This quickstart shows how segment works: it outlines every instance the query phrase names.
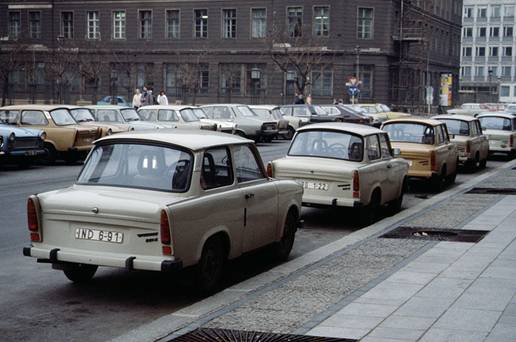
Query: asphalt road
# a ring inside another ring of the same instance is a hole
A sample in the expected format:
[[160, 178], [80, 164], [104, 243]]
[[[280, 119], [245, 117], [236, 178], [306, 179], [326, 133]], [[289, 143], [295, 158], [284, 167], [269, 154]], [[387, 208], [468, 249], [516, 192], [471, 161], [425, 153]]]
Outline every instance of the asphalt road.
[[[187, 275], [171, 276], [150, 272], [128, 272], [116, 269], [100, 269], [93, 281], [85, 285], [76, 285], [69, 282], [61, 272], [52, 270], [48, 264], [37, 264], [34, 259], [21, 256], [22, 247], [28, 245], [25, 208], [27, 195], [65, 187], [72, 184], [82, 166], [68, 166], [63, 164], [54, 166], [35, 166], [26, 170], [7, 167], [0, 168], [0, 231], [2, 235], [0, 244], [0, 341], [100, 341], [115, 337], [127, 331], [200, 300], [190, 289]], [[341, 210], [323, 210], [304, 208], [303, 213], [305, 228], [299, 231], [291, 258], [295, 258], [361, 228], [352, 220], [353, 212]], [[226, 287], [232, 284], [276, 266], [265, 251], [239, 259], [229, 265]], [[283, 156], [288, 148], [288, 142], [276, 141], [268, 144], [258, 146], [265, 162]], [[410, 207], [432, 196], [423, 184], [414, 183], [411, 187], [411, 193], [405, 197], [404, 207]], [[457, 180], [458, 185], [477, 175], [473, 174], [460, 174]], [[488, 162], [487, 171], [502, 165], [504, 159]]]

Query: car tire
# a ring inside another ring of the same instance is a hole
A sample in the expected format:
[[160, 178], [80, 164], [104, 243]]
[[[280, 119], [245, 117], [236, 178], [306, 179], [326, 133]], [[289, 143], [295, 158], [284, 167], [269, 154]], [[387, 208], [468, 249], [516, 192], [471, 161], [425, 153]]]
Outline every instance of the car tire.
[[407, 180], [408, 179], [404, 178], [401, 190], [401, 193], [399, 197], [393, 201], [389, 203], [389, 210], [392, 215], [396, 214], [402, 210], [403, 198], [408, 186]]
[[295, 239], [295, 235], [297, 230], [297, 225], [298, 219], [297, 215], [290, 211], [287, 216], [284, 226], [283, 234], [281, 240], [274, 244], [273, 251], [274, 256], [276, 260], [282, 261], [286, 261], [293, 247]]
[[486, 158], [480, 161], [479, 166], [480, 169], [485, 169], [487, 165], [487, 156]]
[[43, 159], [47, 164], [51, 165], [55, 164], [55, 163], [57, 159], [58, 153], [54, 146], [51, 144], [45, 144], [45, 148], [47, 152]]
[[75, 263], [71, 263], [64, 266], [63, 271], [66, 277], [70, 280], [75, 283], [84, 283], [90, 281], [93, 277], [98, 269], [98, 265], [81, 264]]
[[293, 127], [289, 126], [288, 129], [288, 133], [287, 133], [283, 135], [284, 139], [289, 140], [291, 140], [293, 137], [296, 131], [295, 130]]
[[378, 217], [378, 211], [380, 210], [381, 196], [380, 192], [377, 190], [375, 190], [372, 195], [369, 205], [360, 208], [359, 215], [360, 224], [364, 226], [368, 226], [374, 223]]
[[446, 181], [446, 167], [443, 167], [440, 174], [432, 176], [430, 180], [430, 184], [433, 191], [437, 193], [441, 192], [445, 187]]
[[197, 291], [202, 295], [208, 295], [213, 293], [217, 290], [222, 278], [227, 257], [223, 242], [220, 238], [215, 237], [208, 240], [204, 245], [200, 260], [196, 267], [196, 279]]

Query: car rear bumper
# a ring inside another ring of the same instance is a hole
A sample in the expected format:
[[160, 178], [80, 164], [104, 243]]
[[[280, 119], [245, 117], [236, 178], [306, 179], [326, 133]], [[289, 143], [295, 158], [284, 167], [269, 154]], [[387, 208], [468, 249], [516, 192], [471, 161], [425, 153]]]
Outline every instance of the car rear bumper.
[[360, 202], [354, 199], [344, 198], [333, 198], [329, 197], [313, 196], [309, 196], [303, 195], [302, 204], [303, 206], [312, 207], [345, 207], [356, 208], [364, 206]]
[[28, 157], [28, 158], [40, 156], [44, 155], [48, 152], [43, 148], [38, 148], [40, 149], [20, 150], [16, 150], [10, 151], [4, 155], [4, 151], [0, 151], [0, 155], [3, 155], [3, 157], [8, 158], [24, 158]]
[[433, 177], [435, 173], [435, 172], [430, 171], [416, 170], [410, 170], [410, 168], [407, 176], [411, 178], [421, 178], [428, 179]]
[[23, 256], [38, 258], [38, 262], [57, 264], [68, 263], [75, 263], [88, 264], [102, 266], [125, 268], [129, 270], [140, 270], [159, 271], [168, 272], [183, 269], [182, 260], [173, 257], [167, 258], [156, 256], [130, 255], [111, 253], [102, 253], [73, 249], [46, 248], [32, 247], [23, 247]]

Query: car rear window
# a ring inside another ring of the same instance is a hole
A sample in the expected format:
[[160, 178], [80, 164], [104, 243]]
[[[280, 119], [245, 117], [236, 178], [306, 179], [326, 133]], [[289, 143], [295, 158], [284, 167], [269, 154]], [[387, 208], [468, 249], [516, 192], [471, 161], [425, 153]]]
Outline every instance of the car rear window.
[[512, 127], [511, 120], [507, 118], [499, 117], [482, 117], [478, 119], [480, 120], [482, 129], [503, 130], [507, 131], [511, 131]]
[[78, 122], [88, 122], [95, 121], [93, 116], [90, 110], [85, 108], [74, 108], [76, 109], [71, 109], [70, 112], [74, 119]]
[[67, 109], [58, 109], [50, 112], [50, 115], [54, 121], [56, 125], [63, 126], [76, 124], [76, 122]]
[[362, 137], [349, 133], [345, 132], [321, 130], [310, 130], [298, 132], [294, 140], [288, 153], [291, 156], [297, 156], [316, 157], [329, 158], [353, 161], [362, 161], [363, 157], [364, 144]]
[[77, 184], [126, 187], [148, 189], [173, 192], [185, 192], [189, 189], [192, 170], [193, 158], [192, 154], [178, 148], [142, 144], [126, 143], [115, 143], [96, 146], [90, 155], [78, 179]]
[[0, 113], [0, 123], [7, 124], [17, 124], [19, 113], [19, 111], [7, 110], [1, 110]]
[[180, 114], [181, 116], [185, 122], [195, 122], [200, 121], [199, 119], [194, 113], [191, 109], [187, 108], [182, 110], [181, 109]]
[[470, 134], [469, 126], [468, 122], [460, 120], [452, 119], [439, 119], [439, 121], [441, 121], [445, 123], [450, 134], [464, 136], [469, 136]]
[[140, 121], [140, 118], [135, 110], [131, 108], [127, 108], [129, 109], [121, 109], [120, 111], [125, 120], [129, 122], [134, 121]]
[[415, 123], [393, 123], [384, 125], [382, 129], [388, 132], [391, 141], [396, 142], [403, 142], [424, 144], [428, 144], [433, 145], [435, 142], [435, 135], [433, 127], [425, 124]]
[[137, 113], [141, 119], [141, 120], [146, 121], [157, 121], [158, 111], [159, 110], [153, 109], [145, 109], [143, 108], [139, 110], [138, 109]]

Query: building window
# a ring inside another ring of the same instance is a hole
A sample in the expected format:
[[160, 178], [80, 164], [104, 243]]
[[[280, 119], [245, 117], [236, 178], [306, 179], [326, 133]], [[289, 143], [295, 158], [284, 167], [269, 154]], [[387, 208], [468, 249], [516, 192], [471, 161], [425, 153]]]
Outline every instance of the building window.
[[484, 67], [482, 66], [478, 66], [476, 67], [475, 68], [475, 76], [478, 77], [484, 77], [485, 75], [484, 71]]
[[491, 27], [490, 30], [490, 37], [499, 37], [500, 33], [500, 28], [498, 27]]
[[473, 36], [473, 28], [471, 27], [468, 27], [464, 28], [463, 34], [464, 38], [472, 38]]
[[358, 8], [358, 18], [357, 29], [358, 39], [373, 39], [373, 25], [374, 13], [372, 8]]
[[494, 18], [499, 18], [501, 15], [501, 6], [499, 5], [494, 5], [496, 6], [491, 6], [491, 17]]
[[252, 96], [257, 97], [265, 95], [266, 89], [266, 82], [265, 71], [266, 65], [260, 64], [251, 64], [247, 66], [247, 85], [248, 95]]
[[514, 17], [514, 13], [515, 7], [514, 5], [505, 5], [504, 8], [504, 17], [508, 18], [513, 17]]
[[177, 64], [166, 64], [165, 69], [165, 78], [166, 92], [169, 96], [176, 97], [182, 97], [182, 83], [181, 79], [182, 77], [180, 69]]
[[286, 95], [289, 96], [295, 95], [297, 88], [296, 81], [297, 83], [297, 72], [294, 70], [288, 70], [285, 74], [285, 83]]
[[477, 36], [480, 37], [486, 37], [487, 33], [487, 28], [485, 27], [479, 27], [477, 30]]
[[510, 86], [500, 86], [500, 96], [503, 97], [509, 97], [510, 95]]
[[496, 77], [498, 76], [498, 67], [496, 66], [489, 66], [488, 71], [488, 75]]
[[473, 18], [473, 7], [464, 7], [464, 18]]
[[485, 7], [481, 7], [477, 8], [477, 18], [487, 18], [487, 8]]
[[140, 33], [139, 37], [141, 38], [139, 39], [152, 39], [152, 11], [150, 10], [140, 10], [139, 13]]
[[30, 38], [33, 39], [37, 39], [41, 38], [41, 12], [31, 12], [33, 11], [29, 12], [29, 28]]
[[265, 38], [266, 36], [266, 29], [267, 25], [266, 18], [266, 9], [264, 8], [256, 8], [251, 10], [252, 22], [252, 30], [251, 37], [254, 38]]
[[61, 15], [61, 35], [66, 39], [73, 39], [74, 30], [73, 29], [73, 12], [62, 12]]
[[492, 57], [497, 57], [499, 54], [499, 48], [497, 47], [490, 47], [489, 50], [489, 55]]
[[314, 7], [313, 30], [314, 36], [321, 37], [329, 37], [329, 7], [325, 6], [323, 7]]
[[503, 66], [502, 68], [502, 72], [501, 76], [505, 78], [510, 78], [512, 75], [512, 67], [510, 66]]
[[312, 95], [317, 96], [333, 96], [333, 73], [330, 67], [322, 67], [312, 71], [311, 75], [312, 83]]
[[463, 57], [471, 57], [472, 55], [472, 47], [464, 47], [463, 50]]
[[236, 26], [237, 24], [236, 9], [223, 9], [223, 38], [227, 39], [231, 39], [236, 38]]
[[87, 38], [90, 39], [100, 39], [100, 21], [99, 12], [97, 11], [88, 11], [87, 14]]
[[470, 66], [466, 66], [462, 68], [462, 76], [465, 77], [470, 77], [471, 75], [471, 68]]
[[239, 64], [220, 64], [220, 95], [241, 95], [241, 88], [242, 66]]
[[9, 12], [9, 25], [8, 34], [9, 38], [15, 40], [19, 38], [21, 33], [21, 17], [20, 12]]
[[287, 18], [288, 30], [289, 36], [293, 38], [296, 37], [302, 37], [303, 11], [303, 7], [287, 7]]
[[178, 10], [167, 10], [166, 13], [166, 20], [167, 24], [166, 29], [167, 35], [165, 36], [169, 39], [179, 39], [180, 37], [180, 11]]
[[126, 37], [126, 12], [124, 11], [114, 11], [113, 14], [113, 39], [125, 39]]
[[195, 38], [207, 38], [208, 36], [208, 10], [206, 9], [197, 9], [199, 10], [194, 10], [195, 18], [195, 29], [194, 34]]
[[505, 26], [503, 30], [503, 33], [504, 37], [513, 37], [513, 26]]
[[503, 56], [507, 57], [511, 57], [512, 55], [512, 47], [508, 46], [510, 47], [503, 47]]
[[203, 64], [199, 66], [199, 93], [203, 95], [204, 95], [208, 94], [209, 90], [209, 65], [207, 64]]
[[362, 82], [360, 89], [361, 90], [360, 94], [360, 98], [363, 99], [369, 99], [373, 98], [374, 94], [373, 92], [374, 76], [374, 72], [371, 66], [361, 66], [360, 74], [359, 75]]
[[485, 56], [486, 48], [484, 47], [477, 47], [476, 50], [476, 56], [479, 57], [483, 57]]

